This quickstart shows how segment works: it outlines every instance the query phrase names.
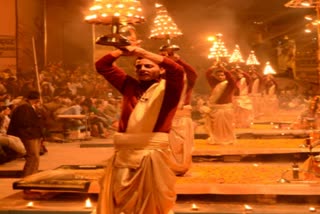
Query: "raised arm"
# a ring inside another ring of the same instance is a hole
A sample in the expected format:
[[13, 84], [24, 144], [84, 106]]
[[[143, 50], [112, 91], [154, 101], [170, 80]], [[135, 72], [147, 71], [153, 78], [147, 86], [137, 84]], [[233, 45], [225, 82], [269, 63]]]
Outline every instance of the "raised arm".
[[209, 68], [208, 69], [206, 72], [206, 78], [211, 88], [214, 88], [219, 82], [213, 75], [213, 73], [220, 67], [213, 65], [215, 66], [212, 66]]
[[188, 87], [187, 90], [190, 88], [193, 88], [195, 84], [196, 80], [198, 76], [198, 75], [194, 68], [179, 58], [176, 62], [181, 65], [184, 69], [186, 75]]
[[150, 60], [157, 64], [161, 64], [159, 63], [163, 62], [164, 57], [158, 54], [153, 53], [144, 49], [140, 47], [134, 46], [128, 46], [123, 49], [122, 48], [122, 53], [128, 55], [136, 55], [134, 56], [145, 58]]
[[198, 75], [194, 68], [179, 58], [175, 61], [179, 64], [184, 68], [184, 72], [186, 76], [186, 82], [187, 80], [185, 96], [184, 101], [184, 105], [188, 105], [191, 103], [192, 89], [194, 88], [196, 81], [196, 80], [198, 77]]
[[114, 66], [114, 62], [124, 53], [120, 50], [114, 50], [103, 57], [96, 62], [95, 64], [97, 72], [103, 76], [107, 81], [115, 87], [118, 91], [122, 93], [123, 85], [127, 77], [128, 77], [126, 73], [121, 69], [115, 65]]

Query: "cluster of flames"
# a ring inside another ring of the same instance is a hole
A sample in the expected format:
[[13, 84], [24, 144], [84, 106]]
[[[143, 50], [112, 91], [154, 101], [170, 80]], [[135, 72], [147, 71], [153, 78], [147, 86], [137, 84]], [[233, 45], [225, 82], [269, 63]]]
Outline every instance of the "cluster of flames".
[[171, 39], [176, 37], [182, 35], [182, 32], [180, 31], [175, 23], [169, 15], [166, 9], [163, 5], [159, 4], [156, 4], [157, 14], [155, 18], [152, 26], [151, 33], [149, 38], [154, 39]]
[[87, 16], [85, 16], [85, 21], [92, 24], [111, 24], [114, 22], [114, 18], [117, 18], [119, 23], [128, 23], [132, 24], [144, 22], [145, 19], [143, 15], [140, 1], [134, 0], [125, 0], [121, 1], [117, 0], [95, 0], [94, 4], [89, 9]]
[[[90, 7], [88, 12], [85, 17], [85, 21], [92, 24], [104, 24], [106, 25], [115, 23], [124, 25], [129, 24], [134, 24], [141, 23], [145, 21], [145, 19], [142, 13], [142, 9], [140, 1], [136, 0], [95, 0], [94, 4]], [[166, 9], [163, 5], [159, 4], [155, 4], [156, 10], [156, 16], [151, 30], [150, 39], [171, 39], [176, 37], [182, 35], [182, 33], [169, 15]]]
[[[209, 53], [208, 58], [211, 59], [216, 59], [214, 60], [219, 61], [222, 59], [228, 59], [229, 63], [244, 63], [245, 61], [242, 56], [239, 45], [235, 45], [235, 49], [231, 55], [229, 53], [222, 40], [222, 34], [217, 34], [215, 35], [217, 36], [213, 37], [212, 36], [208, 38], [208, 41], [212, 42], [212, 46]], [[260, 65], [260, 64], [255, 55], [254, 51], [251, 51], [246, 61], [247, 66], [248, 65]]]
[[[222, 60], [226, 61], [226, 60], [230, 63], [237, 64], [237, 65], [246, 63], [245, 64], [249, 66], [253, 66], [260, 65], [260, 63], [257, 58], [253, 50], [250, 53], [246, 61], [243, 58], [240, 49], [239, 45], [235, 45], [235, 49], [231, 55], [230, 55], [222, 40], [222, 34], [216, 34], [216, 36], [212, 37], [212, 36], [208, 38], [208, 41], [212, 42], [212, 44], [208, 57], [210, 59], [212, 59], [218, 62]], [[263, 72], [264, 75], [267, 75], [272, 74], [270, 75], [276, 74], [276, 73], [270, 64], [270, 62], [267, 62]]]
[[[95, 0], [94, 4], [89, 9], [89, 11], [85, 19], [88, 23], [97, 24], [115, 24], [116, 21], [119, 24], [133, 24], [140, 23], [145, 21], [142, 11], [141, 3], [137, 0]], [[169, 44], [171, 39], [183, 34], [169, 15], [166, 9], [163, 5], [157, 3], [155, 4], [156, 10], [156, 16], [154, 19], [149, 38], [154, 39], [166, 39]], [[210, 50], [209, 59], [214, 59], [218, 61], [222, 58], [229, 58], [229, 63], [243, 63], [245, 62], [242, 57], [238, 44], [233, 52], [230, 56], [222, 40], [222, 34], [217, 34], [216, 37], [210, 37], [213, 44]], [[260, 65], [253, 51], [252, 50], [246, 62], [247, 65]]]

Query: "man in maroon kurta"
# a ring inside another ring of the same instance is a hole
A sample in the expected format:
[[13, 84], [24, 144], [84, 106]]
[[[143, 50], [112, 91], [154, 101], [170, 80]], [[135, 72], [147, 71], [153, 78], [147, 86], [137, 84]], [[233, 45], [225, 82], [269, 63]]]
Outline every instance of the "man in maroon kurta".
[[262, 110], [266, 117], [267, 116], [271, 117], [275, 116], [272, 119], [276, 120], [278, 116], [279, 105], [278, 94], [277, 96], [278, 90], [278, 85], [273, 74], [266, 74], [263, 79], [263, 108]]
[[168, 57], [172, 59], [184, 68], [185, 80], [184, 89], [180, 101], [179, 106], [172, 123], [172, 127], [169, 136], [170, 146], [172, 154], [173, 161], [176, 163], [173, 169], [176, 174], [180, 176], [184, 175], [190, 168], [192, 163], [192, 155], [194, 140], [194, 127], [191, 115], [192, 108], [191, 103], [191, 98], [193, 89], [198, 75], [194, 68], [190, 65], [181, 59], [179, 55], [173, 52], [170, 48], [166, 49], [165, 50], [163, 46], [160, 50], [160, 54]]
[[[115, 152], [113, 156], [109, 161], [106, 167], [106, 172], [101, 183], [101, 188], [97, 210], [97, 213], [106, 213], [110, 214], [119, 213], [142, 213], [165, 214], [170, 212], [175, 202], [176, 196], [174, 188], [175, 180], [175, 176], [172, 170], [168, 139], [168, 132], [170, 131], [172, 120], [176, 112], [183, 87], [183, 68], [173, 61], [168, 58], [147, 51], [138, 47], [130, 46], [122, 50], [115, 50], [105, 56], [96, 62], [96, 70], [123, 95], [123, 103], [118, 132], [114, 135]], [[136, 68], [137, 79], [128, 75], [121, 69], [112, 63], [123, 54], [138, 56], [135, 64]], [[165, 79], [161, 77], [165, 73]]]
[[237, 91], [236, 89], [234, 98], [235, 120], [235, 124], [236, 128], [249, 128], [251, 125], [253, 121], [253, 109], [252, 102], [249, 96], [249, 95], [251, 91], [252, 80], [249, 74], [239, 68], [236, 68], [232, 70], [234, 73], [235, 78], [236, 76]]
[[211, 94], [207, 103], [209, 107], [206, 111], [206, 127], [210, 137], [209, 136], [208, 143], [211, 144], [233, 144], [236, 140], [234, 129], [234, 122], [233, 97], [234, 91], [236, 88], [236, 83], [230, 72], [223, 67], [215, 66], [208, 69], [206, 76], [209, 84], [211, 88]]

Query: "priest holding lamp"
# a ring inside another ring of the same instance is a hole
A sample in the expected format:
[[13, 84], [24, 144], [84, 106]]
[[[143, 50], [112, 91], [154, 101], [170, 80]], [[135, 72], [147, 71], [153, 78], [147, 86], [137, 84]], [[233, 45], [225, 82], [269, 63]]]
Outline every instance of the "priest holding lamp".
[[[100, 182], [101, 186], [99, 195], [99, 199], [96, 212], [100, 214], [143, 213], [161, 213], [166, 214], [171, 212], [176, 200], [175, 185], [176, 177], [172, 169], [173, 164], [170, 154], [168, 135], [170, 131], [173, 118], [178, 107], [183, 88], [183, 68], [171, 59], [148, 51], [140, 47], [131, 44], [127, 45], [118, 40], [107, 39], [105, 44], [117, 47], [96, 62], [96, 70], [101, 75], [123, 95], [123, 103], [119, 123], [118, 132], [114, 134], [114, 142], [115, 150], [114, 154], [107, 162], [104, 175]], [[136, 56], [135, 66], [136, 77], [131, 76], [113, 62], [122, 56]], [[113, 9], [121, 12], [123, 8], [138, 12], [137, 7], [130, 7], [131, 4], [138, 4], [137, 0], [127, 1], [117, 4], [109, 8], [110, 1], [102, 3], [105, 9], [101, 9], [101, 19], [105, 11]], [[127, 18], [127, 23], [137, 20], [135, 14], [131, 17], [126, 13], [118, 19]]]
[[167, 44], [161, 46], [159, 51], [161, 55], [168, 57], [183, 67], [184, 71], [184, 88], [179, 104], [178, 109], [173, 120], [171, 130], [169, 134], [171, 157], [174, 163], [175, 163], [172, 168], [176, 175], [180, 176], [185, 175], [190, 168], [192, 163], [192, 154], [194, 142], [194, 128], [191, 116], [192, 109], [191, 102], [192, 91], [197, 78], [197, 73], [193, 67], [180, 58], [180, 56], [176, 53], [181, 48], [177, 45], [171, 44], [171, 39], [181, 35], [181, 32], [168, 14], [164, 6], [160, 4], [156, 4], [156, 16], [152, 25], [150, 39], [166, 40]]
[[[123, 95], [123, 105], [119, 123], [118, 133], [114, 134], [114, 139], [115, 153], [106, 165], [106, 170], [101, 183], [97, 213], [101, 214], [140, 213], [159, 213], [168, 214], [173, 207], [176, 199], [175, 186], [176, 177], [172, 169], [173, 163], [171, 157], [169, 141], [169, 133], [171, 129], [172, 121], [178, 107], [183, 88], [183, 68], [178, 64], [169, 58], [147, 51], [142, 48], [134, 46], [128, 46], [110, 52], [95, 63], [98, 72]], [[123, 55], [128, 56], [132, 55], [137, 57], [135, 65], [137, 78], [129, 76], [125, 71], [114, 64], [115, 60]], [[165, 78], [161, 77], [165, 71]]]

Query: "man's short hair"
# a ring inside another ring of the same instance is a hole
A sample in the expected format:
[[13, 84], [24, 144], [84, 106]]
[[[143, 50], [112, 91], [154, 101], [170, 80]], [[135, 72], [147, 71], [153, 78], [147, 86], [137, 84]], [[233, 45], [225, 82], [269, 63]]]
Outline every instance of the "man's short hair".
[[91, 99], [89, 98], [85, 98], [85, 100], [84, 100], [79, 104], [82, 106], [86, 106], [90, 108], [93, 104]]
[[27, 99], [32, 100], [40, 99], [40, 93], [37, 91], [30, 91], [27, 96]]

